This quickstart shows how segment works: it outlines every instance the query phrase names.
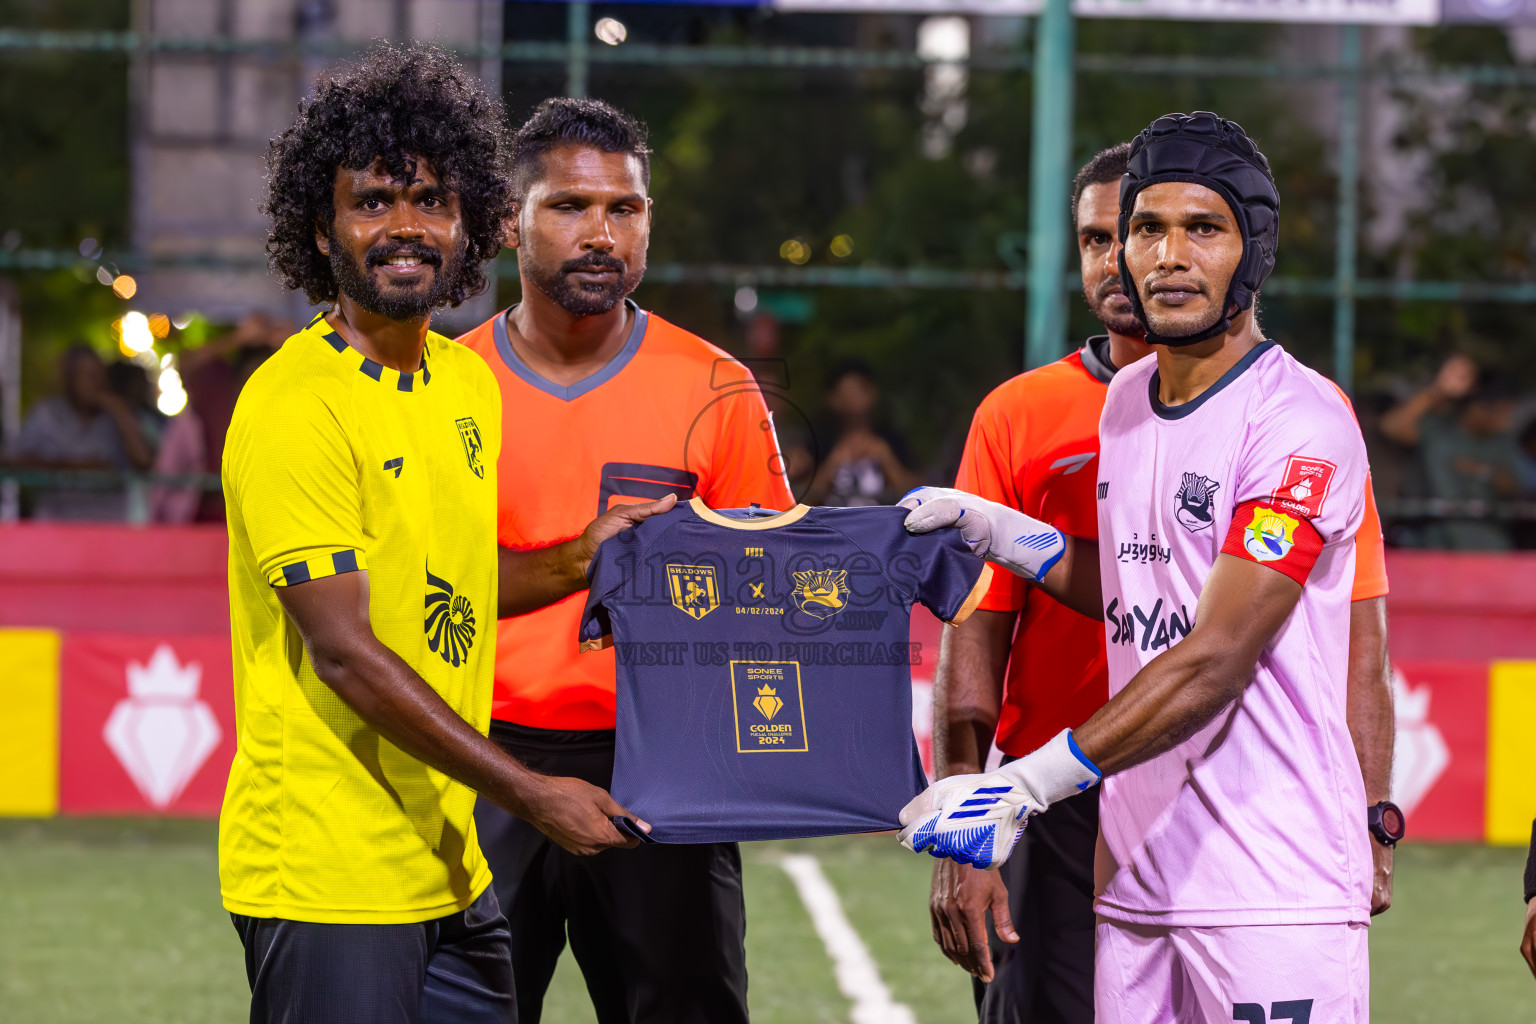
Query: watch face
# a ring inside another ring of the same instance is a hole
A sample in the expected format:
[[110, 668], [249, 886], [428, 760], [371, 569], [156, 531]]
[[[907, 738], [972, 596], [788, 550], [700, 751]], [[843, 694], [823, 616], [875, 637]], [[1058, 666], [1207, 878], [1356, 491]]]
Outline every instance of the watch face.
[[1381, 822], [1385, 831], [1395, 839], [1403, 837], [1405, 830], [1405, 822], [1401, 810], [1394, 805], [1390, 804], [1382, 808]]

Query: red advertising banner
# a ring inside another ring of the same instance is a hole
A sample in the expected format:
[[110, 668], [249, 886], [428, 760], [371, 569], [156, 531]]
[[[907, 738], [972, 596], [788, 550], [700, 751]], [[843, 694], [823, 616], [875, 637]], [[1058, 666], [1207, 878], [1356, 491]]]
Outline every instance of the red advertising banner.
[[1395, 661], [1394, 687], [1396, 727], [1392, 787], [1393, 798], [1406, 812], [1409, 839], [1480, 842], [1484, 840], [1488, 733], [1488, 666], [1485, 662]]
[[[229, 645], [224, 637], [184, 635], [67, 634], [63, 640], [60, 671], [59, 810], [65, 814], [217, 815], [234, 749], [235, 730]], [[1407, 660], [1395, 663], [1396, 739], [1392, 793], [1407, 814], [1413, 839], [1480, 842], [1484, 839], [1488, 740], [1488, 668], [1487, 663]], [[931, 772], [931, 686], [943, 626], [920, 607], [913, 612], [911, 640], [921, 645], [919, 663], [913, 666], [913, 726], [925, 767]]]
[[236, 743], [229, 640], [217, 636], [70, 634], [64, 638], [61, 655], [59, 811], [68, 814], [130, 814], [210, 816], [218, 814]]
[[932, 710], [932, 685], [937, 666], [942, 634], [946, 627], [922, 605], [913, 605], [909, 641], [918, 645], [918, 660], [911, 668], [912, 688], [913, 729], [924, 771], [929, 779], [933, 779]]

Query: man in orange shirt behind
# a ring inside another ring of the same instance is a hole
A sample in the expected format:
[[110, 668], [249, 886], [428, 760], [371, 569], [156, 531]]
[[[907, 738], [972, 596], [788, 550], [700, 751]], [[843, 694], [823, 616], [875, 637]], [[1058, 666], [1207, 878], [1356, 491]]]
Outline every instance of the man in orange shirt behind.
[[[768, 410], [748, 371], [724, 352], [628, 300], [644, 275], [651, 216], [646, 128], [629, 116], [597, 100], [550, 99], [515, 133], [512, 150], [515, 209], [507, 243], [518, 252], [523, 301], [459, 339], [487, 361], [501, 386], [505, 441], [499, 464], [498, 541], [505, 548], [538, 548], [577, 535], [598, 509], [675, 494], [681, 500], [699, 497], [712, 508], [792, 506]], [[482, 800], [476, 811], [477, 829], [510, 930], [519, 1020], [534, 1024], [567, 934], [601, 1024], [727, 1024], [747, 1021], [741, 862], [736, 844], [647, 845], [586, 858], [571, 857], [531, 825]], [[614, 763], [615, 657], [613, 650], [579, 655], [577, 633], [584, 592], [543, 609], [501, 621], [490, 737], [531, 768], [609, 787]]]
[[[1113, 374], [1152, 352], [1118, 280], [1118, 189], [1131, 149], [1125, 142], [1097, 154], [1074, 180], [1071, 212], [1078, 242], [1085, 300], [1107, 330], [1069, 356], [1004, 382], [984, 399], [974, 418], [955, 487], [1013, 507], [1074, 536], [1098, 536], [1096, 493], [1099, 420]], [[947, 956], [974, 975], [982, 1024], [1088, 1024], [1093, 1020], [1094, 916], [1094, 852], [1098, 834], [1097, 788], [1054, 804], [1031, 822], [1010, 860], [999, 871], [984, 871], [943, 859], [936, 863], [930, 905], [934, 937]], [[1029, 754], [1059, 732], [1089, 719], [1108, 699], [1104, 625], [1068, 609], [1011, 573], [999, 573], [969, 621], [945, 635], [934, 691], [935, 770], [938, 776], [982, 772], [993, 738], [1007, 760]], [[1370, 801], [1387, 801], [1393, 732], [1390, 683], [1385, 644], [1386, 578], [1380, 526], [1368, 481], [1365, 519], [1358, 533], [1348, 689], [1349, 724]], [[1373, 911], [1390, 903], [1391, 846], [1373, 829], [1376, 872]], [[1147, 561], [1168, 557], [1159, 537], [1113, 538], [1120, 559]]]

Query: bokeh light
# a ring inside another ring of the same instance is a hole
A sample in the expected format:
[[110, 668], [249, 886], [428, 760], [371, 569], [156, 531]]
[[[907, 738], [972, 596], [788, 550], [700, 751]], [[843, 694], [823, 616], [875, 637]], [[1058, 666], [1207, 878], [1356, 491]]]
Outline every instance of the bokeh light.
[[832, 239], [829, 248], [832, 255], [838, 258], [846, 258], [854, 252], [854, 242], [851, 236], [846, 234], [839, 234]]
[[624, 42], [627, 38], [627, 27], [617, 19], [610, 17], [603, 17], [596, 22], [594, 29], [596, 37], [601, 41], [611, 46], [616, 46]]
[[124, 315], [121, 321], [121, 345], [133, 354], [149, 351], [153, 347], [154, 337], [150, 329], [148, 318], [140, 312], [130, 311]]
[[734, 298], [735, 309], [744, 314], [753, 312], [757, 307], [759, 299], [756, 289], [750, 286], [743, 286], [737, 289]]
[[782, 243], [779, 250], [780, 257], [790, 263], [798, 266], [803, 265], [809, 261], [812, 255], [812, 251], [809, 245], [798, 239], [789, 239]]
[[122, 299], [130, 299], [136, 294], [138, 287], [136, 280], [130, 276], [124, 274], [113, 279], [111, 286], [115, 295]]
[[187, 398], [178, 370], [167, 367], [160, 372], [158, 380], [159, 393], [156, 404], [160, 412], [168, 416], [175, 416], [186, 406]]

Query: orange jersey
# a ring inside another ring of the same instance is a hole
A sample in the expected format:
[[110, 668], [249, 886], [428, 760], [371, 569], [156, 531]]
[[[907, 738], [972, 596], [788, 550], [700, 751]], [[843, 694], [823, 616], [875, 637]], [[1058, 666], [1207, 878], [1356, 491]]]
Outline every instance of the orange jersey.
[[[1013, 507], [1070, 535], [1098, 538], [1096, 490], [1099, 422], [1113, 371], [1107, 363], [1107, 344], [1095, 354], [1093, 343], [1063, 359], [1007, 380], [984, 399], [974, 416], [955, 487]], [[1021, 613], [1008, 664], [996, 737], [997, 746], [1006, 754], [1023, 757], [1064, 728], [1076, 727], [1098, 710], [1108, 698], [1103, 624], [1072, 611], [1010, 573], [996, 573], [979, 609]], [[1357, 563], [1353, 600], [1382, 596], [1387, 589], [1380, 521], [1367, 478], [1365, 518], [1357, 535]]]
[[[1356, 535], [1356, 569], [1351, 601], [1359, 601], [1385, 596], [1389, 591], [1384, 552], [1384, 537], [1368, 466], [1367, 471], [1363, 516]], [[1347, 395], [1335, 384], [1335, 388], [1353, 416], [1353, 407]]]
[[[711, 508], [745, 507], [755, 502], [767, 508], [788, 509], [792, 504], [769, 412], [749, 371], [717, 347], [630, 304], [636, 323], [623, 348], [602, 370], [567, 388], [536, 375], [511, 349], [503, 313], [458, 339], [487, 361], [501, 387], [504, 443], [498, 466], [498, 543], [515, 549], [541, 547], [577, 536], [596, 515], [618, 504], [652, 500], [674, 492], [682, 501], [698, 496]], [[578, 593], [544, 609], [500, 621], [492, 716], [526, 726], [565, 730], [613, 729], [615, 725], [615, 652], [579, 654], [577, 632], [586, 594]]]

